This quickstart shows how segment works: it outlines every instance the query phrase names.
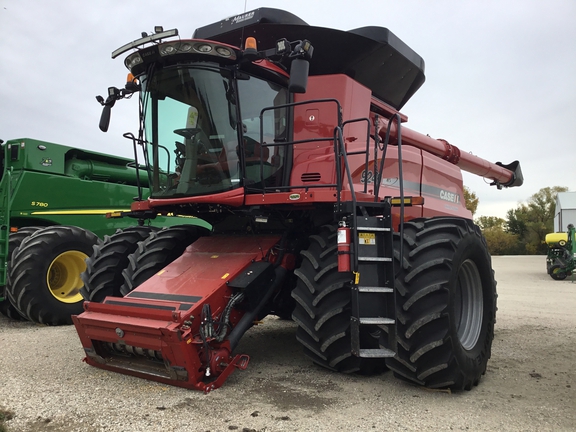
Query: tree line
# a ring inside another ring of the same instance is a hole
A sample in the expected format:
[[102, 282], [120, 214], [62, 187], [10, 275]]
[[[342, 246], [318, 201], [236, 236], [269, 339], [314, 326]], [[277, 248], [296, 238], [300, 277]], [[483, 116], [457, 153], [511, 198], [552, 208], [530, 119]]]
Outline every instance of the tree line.
[[[492, 255], [520, 255], [547, 254], [547, 247], [545, 240], [546, 234], [554, 232], [554, 216], [557, 193], [569, 191], [567, 187], [554, 186], [542, 188], [528, 199], [526, 203], [519, 204], [516, 208], [508, 210], [506, 219], [490, 216], [481, 216], [473, 220], [482, 230], [487, 242], [489, 250]], [[465, 187], [464, 195], [467, 208], [474, 214], [477, 208], [479, 200], [475, 193]]]

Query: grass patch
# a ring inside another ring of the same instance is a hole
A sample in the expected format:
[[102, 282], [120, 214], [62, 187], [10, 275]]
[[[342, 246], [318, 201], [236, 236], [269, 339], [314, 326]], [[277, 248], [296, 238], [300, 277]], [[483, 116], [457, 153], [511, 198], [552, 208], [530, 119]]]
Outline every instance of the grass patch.
[[12, 419], [14, 415], [13, 412], [10, 411], [0, 407], [0, 432], [8, 432], [8, 428], [5, 423], [7, 421]]

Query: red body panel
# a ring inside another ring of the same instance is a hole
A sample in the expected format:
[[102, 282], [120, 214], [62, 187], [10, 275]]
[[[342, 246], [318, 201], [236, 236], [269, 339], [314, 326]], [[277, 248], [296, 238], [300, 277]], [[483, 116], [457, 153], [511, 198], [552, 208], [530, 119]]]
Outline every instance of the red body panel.
[[[404, 211], [405, 220], [421, 217], [449, 215], [471, 218], [471, 214], [465, 207], [461, 170], [452, 163], [427, 151], [445, 151], [445, 143], [408, 130], [402, 127], [403, 145], [402, 150], [404, 195], [409, 196], [423, 196], [425, 201], [423, 206], [406, 207]], [[386, 105], [372, 99], [370, 90], [344, 75], [310, 76], [309, 88], [306, 94], [294, 96], [296, 103], [314, 99], [338, 99], [341, 105], [343, 121], [368, 118], [373, 122], [375, 116], [370, 113], [371, 102], [377, 106]], [[330, 142], [311, 142], [303, 144], [297, 144], [294, 149], [294, 164], [291, 180], [291, 185], [304, 184], [306, 178], [320, 178], [319, 184], [331, 184], [335, 182], [333, 149]], [[331, 138], [337, 123], [336, 103], [331, 102], [307, 104], [295, 107], [294, 141], [307, 140], [323, 137]], [[368, 170], [365, 169], [366, 156], [362, 154], [348, 155], [355, 191], [362, 192], [366, 182], [368, 195], [374, 194], [374, 142], [371, 138], [368, 146], [370, 153]], [[400, 178], [398, 162], [398, 148], [394, 140], [387, 150], [379, 197], [399, 196]], [[367, 148], [367, 122], [360, 121], [346, 125], [343, 132], [347, 153], [360, 152]], [[380, 132], [385, 131], [388, 121], [380, 116]], [[399, 209], [395, 208], [395, 227], [399, 222]], [[383, 106], [390, 113], [393, 109]], [[367, 196], [368, 201], [374, 197]]]
[[[334, 151], [331, 139], [334, 135], [334, 130], [338, 124], [338, 111], [336, 102], [318, 103], [307, 104], [294, 107], [294, 141], [315, 139], [323, 137], [331, 140], [322, 142], [312, 142], [294, 145], [294, 163], [291, 175], [291, 185], [305, 184], [307, 178], [319, 178], [314, 184], [332, 184], [336, 181], [334, 169]], [[344, 75], [332, 75], [328, 76], [313, 76], [309, 78], [308, 91], [304, 94], [295, 94], [295, 102], [301, 102], [316, 99], [337, 99], [341, 105], [343, 118], [345, 120], [369, 117], [369, 113], [371, 94], [370, 90]], [[355, 123], [345, 126], [345, 143], [361, 142], [365, 148], [367, 123]]]
[[463, 183], [461, 171], [458, 167], [426, 152], [422, 151], [423, 159], [422, 186], [422, 194], [425, 198], [422, 217], [431, 217], [445, 215], [451, 215], [471, 219], [473, 214], [465, 207], [465, 201], [463, 191]]
[[[420, 196], [422, 193], [422, 151], [413, 147], [407, 146], [402, 148], [403, 170], [403, 184], [405, 196]], [[398, 166], [398, 148], [395, 146], [390, 146], [387, 150], [383, 173], [382, 177], [382, 181], [378, 195], [381, 199], [388, 196], [396, 197], [400, 195], [400, 178]], [[364, 172], [364, 165], [357, 155], [353, 161], [357, 161], [357, 168], [353, 173], [353, 178], [356, 190], [359, 191], [363, 189], [365, 183], [367, 182], [367, 191], [370, 195], [374, 193], [374, 161], [369, 164], [368, 172]], [[421, 217], [423, 210], [422, 206], [405, 207], [404, 214], [405, 220]], [[392, 213], [399, 213], [399, 208], [394, 208]], [[380, 169], [380, 159], [377, 168]], [[394, 223], [396, 227], [399, 220]], [[426, 200], [425, 205], [428, 204]]]

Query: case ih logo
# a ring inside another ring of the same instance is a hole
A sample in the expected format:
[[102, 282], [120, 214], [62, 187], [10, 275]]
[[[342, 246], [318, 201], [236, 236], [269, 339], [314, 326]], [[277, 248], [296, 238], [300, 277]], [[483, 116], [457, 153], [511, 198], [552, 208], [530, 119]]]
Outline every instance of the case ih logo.
[[454, 203], [458, 204], [460, 201], [460, 197], [458, 194], [442, 190], [441, 189], [440, 194], [440, 199], [448, 201]]
[[254, 17], [255, 13], [255, 11], [253, 11], [241, 15], [235, 16], [232, 20], [232, 24], [236, 24], [252, 18]]

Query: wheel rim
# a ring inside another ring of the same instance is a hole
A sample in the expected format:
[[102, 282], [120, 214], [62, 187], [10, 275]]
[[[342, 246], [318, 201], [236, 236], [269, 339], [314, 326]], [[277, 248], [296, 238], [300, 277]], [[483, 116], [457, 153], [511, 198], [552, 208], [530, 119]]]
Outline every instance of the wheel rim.
[[475, 263], [470, 260], [466, 260], [462, 265], [458, 276], [455, 305], [456, 309], [457, 336], [462, 346], [465, 350], [470, 350], [474, 348], [479, 339], [482, 326], [483, 304], [482, 283], [478, 269]]
[[565, 278], [567, 273], [564, 270], [561, 266], [556, 265], [551, 268], [550, 274], [552, 278], [557, 280], [561, 280]]
[[59, 301], [65, 303], [77, 303], [83, 299], [79, 291], [83, 284], [80, 277], [81, 273], [85, 271], [86, 267], [85, 260], [88, 256], [82, 252], [78, 251], [67, 251], [56, 257], [52, 262], [48, 270], [47, 279], [47, 285], [51, 294]]

